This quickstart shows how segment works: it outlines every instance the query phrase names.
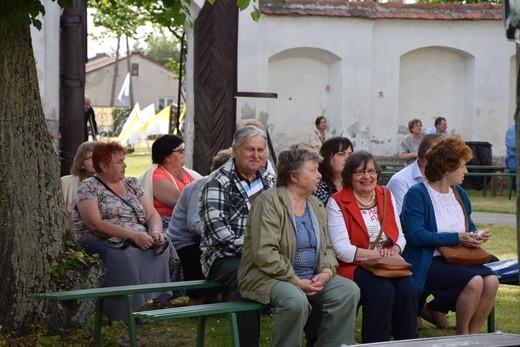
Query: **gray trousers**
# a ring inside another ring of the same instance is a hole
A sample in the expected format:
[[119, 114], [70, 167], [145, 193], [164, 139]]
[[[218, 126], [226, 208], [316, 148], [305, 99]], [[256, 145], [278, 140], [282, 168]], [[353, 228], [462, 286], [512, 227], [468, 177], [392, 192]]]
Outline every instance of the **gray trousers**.
[[322, 306], [322, 319], [318, 334], [317, 346], [332, 346], [337, 347], [343, 344], [351, 345], [355, 343], [354, 335], [357, 309], [360, 293], [358, 286], [352, 281], [335, 274], [324, 287], [322, 291], [312, 296], [308, 296], [294, 284], [283, 281], [277, 281], [272, 290], [270, 295], [274, 316], [272, 335], [272, 346], [288, 347], [302, 345], [302, 332], [311, 310], [310, 302]]

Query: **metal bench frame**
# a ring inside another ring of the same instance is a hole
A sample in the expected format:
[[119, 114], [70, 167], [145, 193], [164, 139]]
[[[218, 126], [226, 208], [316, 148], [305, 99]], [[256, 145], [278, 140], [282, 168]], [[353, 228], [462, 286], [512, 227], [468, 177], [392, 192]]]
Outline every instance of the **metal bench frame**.
[[94, 323], [94, 337], [93, 346], [101, 346], [101, 335], [103, 308], [103, 303], [104, 299], [119, 299], [124, 300], [127, 314], [127, 321], [129, 338], [131, 347], [137, 347], [136, 341], [135, 322], [133, 306], [133, 295], [137, 294], [148, 293], [173, 291], [193, 289], [212, 288], [222, 287], [219, 283], [205, 280], [195, 280], [193, 281], [159, 283], [135, 285], [99, 288], [52, 292], [36, 294], [37, 298], [41, 299], [61, 301], [66, 300], [96, 299], [96, 305]]
[[[262, 303], [247, 301], [233, 301], [227, 302], [207, 304], [192, 306], [187, 306], [139, 312], [134, 312], [132, 315], [134, 319], [167, 320], [194, 317], [198, 317], [197, 343], [197, 347], [204, 347], [205, 329], [205, 320], [206, 316], [221, 314], [227, 314], [230, 326], [232, 345], [234, 347], [240, 347], [239, 339], [236, 312], [260, 310], [265, 307]], [[134, 335], [131, 340], [137, 340]]]

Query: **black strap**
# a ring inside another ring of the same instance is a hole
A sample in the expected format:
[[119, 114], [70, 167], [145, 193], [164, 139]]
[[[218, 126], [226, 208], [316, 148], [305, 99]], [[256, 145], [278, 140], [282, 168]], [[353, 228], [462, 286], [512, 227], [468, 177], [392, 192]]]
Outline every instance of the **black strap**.
[[138, 223], [147, 226], [141, 222], [141, 219], [137, 211], [133, 205], [129, 203], [129, 202], [114, 191], [103, 181], [97, 176], [94, 176], [102, 185], [116, 196], [128, 206], [132, 209], [133, 213], [136, 215]]

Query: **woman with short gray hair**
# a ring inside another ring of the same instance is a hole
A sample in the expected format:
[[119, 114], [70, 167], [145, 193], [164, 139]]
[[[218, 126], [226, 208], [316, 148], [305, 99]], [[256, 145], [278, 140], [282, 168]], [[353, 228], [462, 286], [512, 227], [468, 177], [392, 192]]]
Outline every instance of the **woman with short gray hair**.
[[318, 199], [311, 195], [316, 189], [321, 176], [318, 170], [318, 164], [321, 159], [319, 153], [306, 144], [297, 144], [281, 152], [278, 159], [278, 174], [277, 185], [261, 194], [253, 203], [248, 216], [241, 260], [238, 274], [240, 295], [245, 298], [272, 305], [274, 314], [272, 337], [272, 346], [300, 346], [302, 331], [311, 312], [311, 303], [322, 307], [322, 315], [316, 345], [323, 346], [338, 346], [344, 344], [354, 344], [355, 317], [359, 298], [359, 289], [354, 282], [336, 275], [337, 262], [328, 235], [324, 206]]

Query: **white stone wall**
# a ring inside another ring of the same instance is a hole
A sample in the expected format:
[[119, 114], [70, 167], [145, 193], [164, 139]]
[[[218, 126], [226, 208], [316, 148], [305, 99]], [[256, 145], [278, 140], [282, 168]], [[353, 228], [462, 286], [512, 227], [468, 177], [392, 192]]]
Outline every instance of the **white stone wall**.
[[504, 134], [507, 127], [513, 120], [515, 97], [515, 44], [506, 39], [501, 21], [438, 20], [368, 19], [315, 16], [296, 17], [263, 15], [258, 23], [252, 21], [248, 9], [240, 14], [238, 65], [238, 91], [246, 91], [278, 93], [278, 99], [237, 98], [237, 119], [255, 117], [268, 126], [277, 153], [291, 143], [307, 140], [310, 132], [314, 130], [314, 120], [319, 114], [328, 117], [330, 133], [349, 137], [357, 148], [367, 149], [376, 155], [389, 156], [397, 154], [401, 139], [408, 133], [407, 124], [412, 117], [421, 119], [425, 128], [433, 125], [433, 120], [439, 115], [446, 116], [450, 133], [460, 136], [467, 141], [485, 141], [491, 143], [494, 157], [505, 155]]
[[60, 91], [59, 78], [59, 42], [60, 20], [61, 10], [55, 1], [43, 1], [45, 8], [45, 16], [37, 18], [42, 22], [42, 28], [40, 31], [31, 26], [32, 41], [36, 65], [42, 106], [50, 137], [56, 152], [59, 152], [59, 140], [60, 136], [59, 127], [60, 106], [59, 95]]

